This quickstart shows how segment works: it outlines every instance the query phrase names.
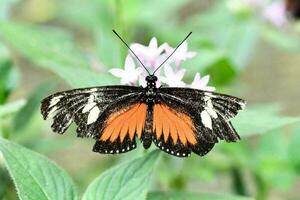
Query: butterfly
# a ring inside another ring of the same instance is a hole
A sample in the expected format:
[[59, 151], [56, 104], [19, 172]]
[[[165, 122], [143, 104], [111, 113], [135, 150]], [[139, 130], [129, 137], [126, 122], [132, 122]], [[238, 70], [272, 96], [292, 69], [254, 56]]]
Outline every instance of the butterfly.
[[198, 155], [203, 156], [209, 152], [219, 140], [224, 140], [228, 142], [237, 142], [240, 138], [230, 121], [231, 118], [237, 115], [238, 111], [243, 109], [245, 105], [245, 101], [239, 98], [223, 94], [195, 89], [175, 87], [157, 87], [155, 83], [159, 80], [154, 74], [189, 36], [191, 33], [181, 42], [161, 65], [151, 74], [122, 38], [113, 30], [114, 32], [136, 57], [149, 74], [146, 78], [147, 86], [145, 87], [127, 86], [123, 85], [83, 88], [59, 92], [49, 96], [42, 100], [41, 105], [41, 112], [45, 120], [52, 115], [53, 122], [51, 127], [53, 131], [59, 134], [63, 134], [74, 121], [77, 126], [77, 137], [90, 137], [96, 140], [92, 151], [104, 154], [116, 154], [128, 152], [136, 148], [137, 146], [136, 140], [139, 139], [146, 150], [154, 143], [161, 150], [176, 157], [185, 157], [190, 156], [192, 152]]

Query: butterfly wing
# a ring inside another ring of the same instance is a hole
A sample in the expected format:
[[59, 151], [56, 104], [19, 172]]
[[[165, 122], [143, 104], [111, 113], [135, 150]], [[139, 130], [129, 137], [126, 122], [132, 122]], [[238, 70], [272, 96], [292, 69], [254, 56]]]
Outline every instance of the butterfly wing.
[[[134, 106], [139, 105], [142, 97], [143, 88], [130, 86], [107, 86], [105, 87], [99, 87], [78, 89], [61, 92], [56, 93], [44, 99], [41, 104], [41, 111], [45, 120], [51, 115], [53, 119], [53, 123], [51, 127], [54, 132], [61, 134], [65, 132], [72, 122], [76, 122], [78, 137], [91, 137], [97, 140], [93, 150], [102, 153], [119, 153], [126, 152], [135, 148], [136, 147], [135, 138], [137, 122], [139, 126], [143, 122], [136, 120], [130, 124], [133, 128], [129, 129], [128, 124], [120, 120], [126, 120], [129, 116], [128, 112], [134, 108], [138, 110], [141, 116], [146, 113], [144, 105], [138, 109]], [[118, 125], [119, 130], [110, 130]], [[122, 140], [120, 139], [121, 135], [122, 130]]]
[[[218, 141], [220, 139], [230, 142], [234, 142], [240, 139], [229, 119], [235, 116], [239, 110], [243, 109], [245, 102], [238, 98], [222, 94], [186, 88], [160, 88], [158, 93], [159, 103], [154, 106], [153, 122], [154, 138], [153, 142], [162, 150], [170, 154], [177, 156], [184, 157], [189, 155], [191, 151], [202, 156], [209, 152]], [[158, 119], [164, 119], [160, 122]]]

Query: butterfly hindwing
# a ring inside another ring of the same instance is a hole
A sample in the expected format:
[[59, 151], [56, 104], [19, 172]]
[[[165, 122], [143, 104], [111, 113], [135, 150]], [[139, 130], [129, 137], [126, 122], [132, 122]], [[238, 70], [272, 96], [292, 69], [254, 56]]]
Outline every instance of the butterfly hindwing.
[[191, 155], [191, 151], [190, 148], [184, 145], [180, 142], [177, 142], [175, 145], [170, 137], [166, 142], [163, 138], [158, 139], [154, 137], [153, 139], [153, 143], [161, 150], [171, 155], [179, 157], [187, 157]]
[[[160, 102], [154, 105], [153, 116], [153, 133], [154, 137], [153, 142], [162, 150], [170, 154], [181, 157], [191, 151], [201, 156], [205, 155], [212, 149], [219, 139], [229, 142], [234, 142], [240, 139], [238, 135], [229, 120], [237, 114], [239, 110], [243, 109], [245, 103], [243, 100], [230, 96], [204, 91], [185, 88], [160, 88], [158, 97]], [[167, 152], [166, 148], [173, 151], [174, 152]]]
[[104, 154], [114, 154], [125, 153], [132, 150], [136, 148], [137, 145], [136, 144], [135, 137], [134, 140], [131, 140], [128, 135], [122, 142], [120, 140], [116, 140], [112, 142], [109, 140], [106, 141], [98, 140], [95, 144], [92, 151]]
[[193, 110], [190, 106], [174, 100], [167, 97], [165, 98], [161, 96], [161, 102], [155, 105], [154, 106], [153, 131], [154, 137], [153, 142], [162, 150], [172, 155], [180, 157], [185, 157], [189, 155], [191, 151], [201, 156], [207, 154], [212, 148], [217, 141], [217, 135], [211, 130], [198, 123], [200, 119], [197, 114], [196, 110]]

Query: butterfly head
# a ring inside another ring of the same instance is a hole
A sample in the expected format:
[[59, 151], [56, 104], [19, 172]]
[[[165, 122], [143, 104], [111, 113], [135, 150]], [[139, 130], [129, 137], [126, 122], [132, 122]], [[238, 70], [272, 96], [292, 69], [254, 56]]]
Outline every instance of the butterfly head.
[[147, 83], [147, 87], [152, 88], [156, 88], [156, 81], [159, 79], [154, 75], [147, 75], [145, 79]]

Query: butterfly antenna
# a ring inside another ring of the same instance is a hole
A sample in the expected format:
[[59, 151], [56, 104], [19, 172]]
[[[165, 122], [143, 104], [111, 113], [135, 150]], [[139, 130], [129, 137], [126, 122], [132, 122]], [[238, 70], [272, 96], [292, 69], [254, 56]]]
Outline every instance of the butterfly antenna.
[[166, 62], [177, 50], [184, 42], [185, 41], [189, 38], [188, 37], [193, 33], [191, 32], [181, 41], [182, 42], [177, 45], [177, 46], [169, 56], [158, 66], [160, 67], [157, 67], [154, 71], [152, 75], [154, 75], [156, 71], [160, 69]]
[[149, 71], [141, 61], [139, 58], [129, 46], [121, 37], [115, 30], [112, 30], [113, 32], [125, 45], [136, 58], [143, 67], [145, 69], [150, 76], [150, 72]]

